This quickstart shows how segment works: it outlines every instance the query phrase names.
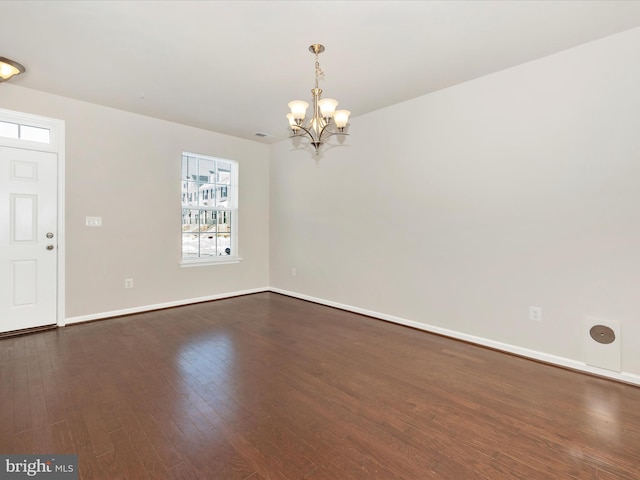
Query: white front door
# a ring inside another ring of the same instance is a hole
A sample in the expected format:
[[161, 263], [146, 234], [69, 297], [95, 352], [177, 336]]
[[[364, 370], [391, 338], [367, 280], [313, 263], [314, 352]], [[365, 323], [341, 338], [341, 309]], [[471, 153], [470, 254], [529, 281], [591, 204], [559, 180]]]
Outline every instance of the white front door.
[[4, 332], [56, 324], [57, 316], [57, 171], [57, 154], [10, 147], [0, 146], [0, 332]]

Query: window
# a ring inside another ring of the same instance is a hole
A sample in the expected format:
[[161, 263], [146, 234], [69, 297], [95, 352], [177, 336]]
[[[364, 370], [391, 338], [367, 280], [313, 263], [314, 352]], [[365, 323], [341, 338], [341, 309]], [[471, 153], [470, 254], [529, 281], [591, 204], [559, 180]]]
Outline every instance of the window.
[[182, 265], [196, 265], [235, 261], [239, 260], [237, 250], [237, 225], [238, 221], [237, 204], [237, 187], [238, 167], [235, 161], [188, 153], [182, 153], [182, 162], [181, 194], [182, 202]]
[[0, 136], [13, 139], [17, 139], [42, 143], [50, 143], [50, 129], [22, 124], [0, 121]]

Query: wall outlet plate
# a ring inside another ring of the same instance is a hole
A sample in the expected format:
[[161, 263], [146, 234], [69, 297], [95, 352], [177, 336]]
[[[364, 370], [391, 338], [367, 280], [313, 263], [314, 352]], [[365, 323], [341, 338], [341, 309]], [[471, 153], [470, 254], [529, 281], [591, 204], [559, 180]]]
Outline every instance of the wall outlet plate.
[[93, 227], [101, 227], [102, 225], [102, 217], [97, 217], [87, 216], [86, 219], [86, 226]]

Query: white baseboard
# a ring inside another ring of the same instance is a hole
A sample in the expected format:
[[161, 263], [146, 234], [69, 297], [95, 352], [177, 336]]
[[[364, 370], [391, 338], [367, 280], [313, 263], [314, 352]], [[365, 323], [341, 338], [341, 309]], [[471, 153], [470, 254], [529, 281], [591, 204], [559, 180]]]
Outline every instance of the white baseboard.
[[119, 310], [66, 318], [65, 324], [71, 324], [115, 317], [180, 306], [269, 291], [327, 306], [364, 315], [402, 325], [487, 347], [550, 364], [575, 370], [623, 382], [640, 386], [640, 375], [624, 372], [617, 372], [595, 367], [579, 361], [524, 348], [431, 325], [353, 306], [273, 287], [265, 287], [241, 291], [231, 292], [158, 304], [142, 306]]
[[582, 362], [504, 343], [451, 330], [402, 318], [365, 309], [318, 298], [277, 288], [269, 288], [270, 291], [328, 306], [403, 325], [452, 338], [502, 351], [543, 362], [615, 380], [640, 386], [640, 375], [624, 372], [616, 372], [592, 366]]
[[269, 287], [264, 287], [247, 290], [225, 293], [202, 297], [181, 300], [163, 303], [136, 307], [113, 311], [103, 312], [92, 314], [65, 318], [65, 325], [76, 323], [103, 319], [120, 316], [133, 314], [168, 308], [210, 301], [239, 296], [270, 291]]

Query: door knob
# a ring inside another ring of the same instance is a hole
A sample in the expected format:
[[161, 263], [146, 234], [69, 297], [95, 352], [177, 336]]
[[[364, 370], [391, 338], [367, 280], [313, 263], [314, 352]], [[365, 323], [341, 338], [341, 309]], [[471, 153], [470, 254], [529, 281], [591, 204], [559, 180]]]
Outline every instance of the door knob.
[[52, 245], [47, 245], [46, 249], [49, 250], [53, 250], [54, 248], [54, 246]]

